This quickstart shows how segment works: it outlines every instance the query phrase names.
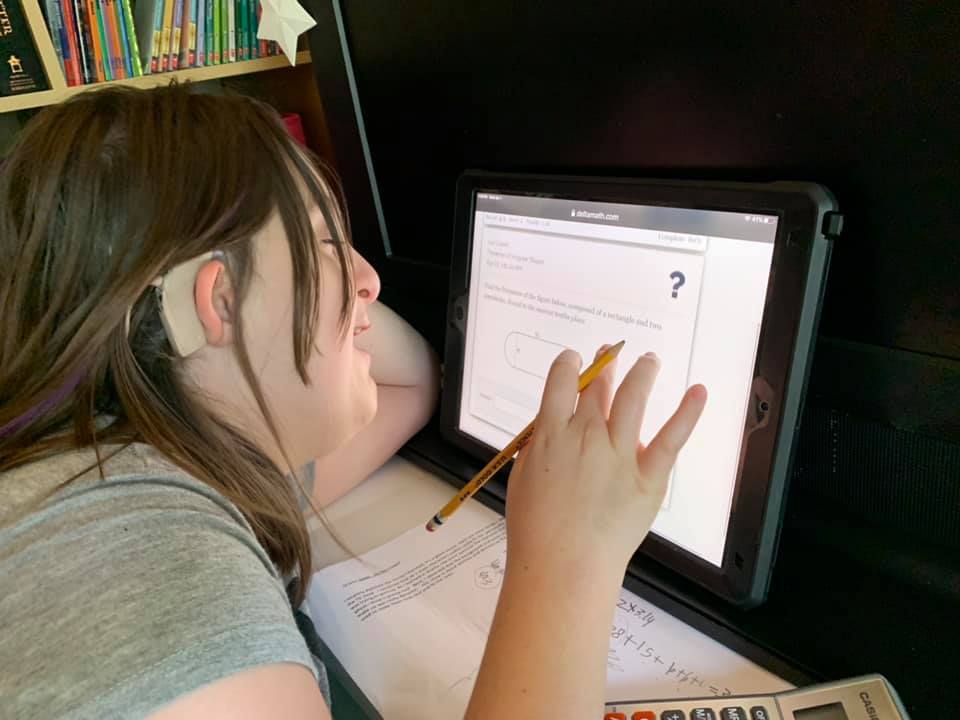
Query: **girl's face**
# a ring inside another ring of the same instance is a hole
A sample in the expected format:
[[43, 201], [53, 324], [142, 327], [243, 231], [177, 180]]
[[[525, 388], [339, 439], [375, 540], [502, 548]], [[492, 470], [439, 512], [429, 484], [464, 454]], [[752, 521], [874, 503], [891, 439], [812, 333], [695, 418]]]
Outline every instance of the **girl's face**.
[[381, 291], [379, 277], [368, 262], [351, 247], [346, 254], [351, 261], [356, 295], [351, 316], [344, 330], [340, 325], [343, 285], [340, 265], [331, 236], [319, 208], [312, 207], [310, 217], [320, 249], [319, 315], [313, 352], [306, 365], [310, 383], [305, 385], [296, 370], [293, 331], [293, 268], [288, 244], [279, 214], [275, 213], [255, 240], [255, 274], [242, 308], [244, 338], [255, 373], [259, 379], [290, 460], [298, 466], [337, 448], [373, 419], [377, 409], [377, 387], [369, 373], [371, 360], [368, 353], [355, 346], [355, 338], [370, 328], [367, 310]]

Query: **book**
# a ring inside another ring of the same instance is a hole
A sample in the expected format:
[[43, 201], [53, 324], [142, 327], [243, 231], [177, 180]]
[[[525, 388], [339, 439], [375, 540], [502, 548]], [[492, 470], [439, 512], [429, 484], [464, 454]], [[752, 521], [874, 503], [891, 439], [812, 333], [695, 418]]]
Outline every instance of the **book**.
[[244, 0], [230, 0], [234, 6], [234, 10], [236, 30], [236, 57], [237, 61], [246, 59], [245, 54], [244, 38], [245, 14], [243, 11], [243, 4]]
[[75, 21], [73, 17], [73, 6], [71, 0], [54, 0], [61, 24], [61, 37], [66, 80], [69, 86], [81, 85], [83, 80], [75, 27]]
[[227, 22], [227, 32], [228, 62], [236, 62], [236, 29], [235, 6], [234, 0], [224, 0]]
[[212, 59], [209, 64], [220, 64], [221, 35], [220, 26], [220, 0], [208, 0], [211, 8], [208, 18], [208, 22], [211, 30], [210, 52]]
[[86, 82], [85, 60], [80, 43], [81, 39], [78, 33], [77, 22], [74, 3], [70, 0], [55, 0], [59, 4], [64, 25], [65, 38], [72, 58], [73, 82], [68, 76], [67, 80], [70, 85], [80, 85]]
[[169, 65], [169, 53], [175, 0], [163, 0], [164, 7], [160, 45], [158, 55], [159, 72], [165, 72], [171, 69]]
[[126, 77], [133, 77], [134, 75], [132, 60], [130, 49], [130, 42], [127, 33], [126, 25], [123, 13], [123, 5], [122, 0], [112, 0], [119, 40], [120, 48], [120, 57], [124, 72]]
[[183, 0], [175, 0], [172, 23], [169, 53], [169, 69], [174, 70], [178, 69], [179, 64], [180, 41], [182, 32], [183, 12]]
[[33, 92], [49, 89], [49, 85], [33, 39], [33, 35], [27, 23], [19, 0], [0, 0], [0, 95], [9, 95]]
[[196, 59], [198, 44], [198, 21], [200, 0], [190, 0], [190, 8], [189, 39], [187, 45], [187, 52], [186, 67], [193, 67], [196, 63]]
[[269, 55], [269, 46], [267, 40], [261, 40], [257, 37], [259, 33], [259, 26], [262, 13], [262, 3], [258, 0], [253, 0], [256, 4], [256, 27], [257, 29], [255, 35], [257, 38], [259, 49], [259, 54], [261, 57], [265, 57]]
[[249, 53], [250, 58], [255, 58], [259, 57], [259, 42], [256, 36], [257, 32], [256, 9], [256, 0], [245, 0], [245, 9], [247, 13], [247, 19], [249, 34], [249, 42], [250, 44]]
[[207, 0], [195, 0], [198, 6], [197, 19], [197, 37], [196, 56], [195, 66], [199, 67], [206, 64], [206, 12]]
[[164, 0], [153, 0], [155, 3], [154, 26], [152, 40], [150, 62], [150, 72], [155, 73], [160, 71], [160, 57], [162, 50], [162, 35], [165, 5]]
[[190, 17], [192, 0], [183, 0], [182, 23], [179, 48], [177, 48], [178, 58], [178, 67], [181, 68], [189, 67], [188, 61], [189, 49], [190, 25]]
[[116, 0], [100, 0], [100, 8], [107, 44], [113, 78], [120, 79], [127, 77], [123, 56], [124, 50], [118, 25], [118, 15], [116, 7]]
[[99, 4], [98, 0], [85, 0], [86, 6], [85, 21], [89, 24], [98, 82], [102, 82], [113, 78], [110, 74], [103, 33], [98, 10]]
[[141, 61], [141, 55], [132, 12], [130, 4], [130, 0], [119, 0], [123, 18], [123, 22], [126, 32], [132, 75], [138, 77], [143, 75], [143, 67]]
[[[159, 30], [156, 26], [156, 17], [158, 0], [136, 0], [131, 9], [136, 42], [139, 50], [138, 54], [143, 74], [148, 74], [153, 71], [151, 67], [153, 48], [153, 37], [155, 32], [159, 35]], [[130, 7], [131, 0], [127, 0], [127, 7]]]
[[71, 0], [75, 25], [75, 30], [84, 84], [96, 82], [97, 78], [96, 62], [94, 55], [89, 24], [86, 19], [86, 0]]
[[65, 78], [69, 81], [67, 66], [65, 62], [65, 54], [69, 55], [69, 50], [67, 47], [62, 17], [54, 0], [46, 0], [43, 7], [45, 20], [50, 33], [53, 46], [60, 66]]

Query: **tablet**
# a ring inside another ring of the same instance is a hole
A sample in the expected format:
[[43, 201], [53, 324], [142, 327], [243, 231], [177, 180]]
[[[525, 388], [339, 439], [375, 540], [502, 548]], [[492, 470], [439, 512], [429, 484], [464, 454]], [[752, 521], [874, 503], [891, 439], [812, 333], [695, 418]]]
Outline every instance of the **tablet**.
[[663, 361], [641, 428], [640, 442], [648, 442], [674, 410], [686, 389], [697, 382], [706, 385], [710, 394], [703, 416], [672, 471], [666, 497], [648, 538], [638, 550], [735, 604], [751, 607], [765, 598], [775, 554], [831, 246], [843, 220], [829, 191], [810, 183], [734, 184], [506, 174], [470, 171], [458, 179], [440, 429], [446, 438], [483, 461], [505, 445], [536, 415], [550, 363], [564, 347], [577, 350], [588, 364], [601, 344], [627, 341], [618, 361], [617, 384], [640, 355], [653, 350]]

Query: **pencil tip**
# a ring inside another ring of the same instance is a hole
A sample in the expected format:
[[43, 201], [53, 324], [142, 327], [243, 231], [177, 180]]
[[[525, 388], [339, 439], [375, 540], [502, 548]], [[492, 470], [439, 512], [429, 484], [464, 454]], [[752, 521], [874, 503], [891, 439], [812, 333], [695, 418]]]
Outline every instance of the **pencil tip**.
[[620, 351], [623, 347], [625, 343], [625, 339], [618, 342], [618, 343], [611, 347], [609, 351], [611, 355], [615, 357]]

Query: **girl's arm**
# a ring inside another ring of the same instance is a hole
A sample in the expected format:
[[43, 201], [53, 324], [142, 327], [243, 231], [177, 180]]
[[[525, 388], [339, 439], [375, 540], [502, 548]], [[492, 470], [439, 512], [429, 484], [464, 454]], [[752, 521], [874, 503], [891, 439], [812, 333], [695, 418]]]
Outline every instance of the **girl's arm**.
[[380, 302], [375, 302], [367, 309], [372, 328], [355, 339], [356, 345], [372, 355], [371, 374], [378, 387], [378, 408], [373, 421], [345, 444], [331, 453], [310, 463], [302, 472], [304, 486], [315, 504], [324, 506], [346, 493], [387, 461], [403, 444], [426, 424], [435, 409], [439, 388], [439, 365], [435, 354], [424, 338], [399, 316]]

